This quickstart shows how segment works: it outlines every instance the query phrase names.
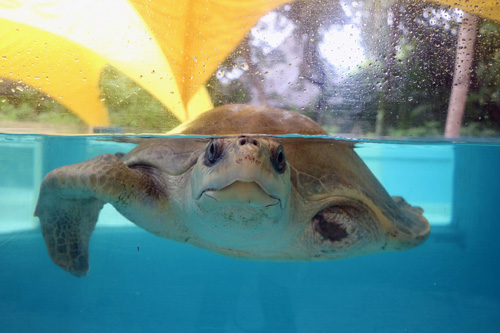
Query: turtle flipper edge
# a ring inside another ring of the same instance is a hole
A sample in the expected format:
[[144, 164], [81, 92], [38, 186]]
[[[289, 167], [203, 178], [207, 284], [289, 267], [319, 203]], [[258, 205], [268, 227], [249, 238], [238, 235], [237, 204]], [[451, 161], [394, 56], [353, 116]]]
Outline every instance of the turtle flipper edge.
[[399, 218], [395, 219], [391, 222], [392, 226], [389, 233], [390, 237], [390, 246], [395, 250], [405, 250], [416, 246], [424, 242], [429, 237], [430, 231], [430, 225], [427, 219], [423, 215], [423, 209], [419, 207], [408, 204], [405, 199], [399, 196], [392, 196], [392, 199], [400, 211]]
[[[82, 199], [76, 200], [60, 198], [47, 194], [46, 201], [42, 206], [38, 206], [36, 214], [40, 219], [42, 232], [50, 256], [54, 263], [76, 276], [86, 276], [89, 269], [89, 240], [98, 218], [99, 213], [105, 202], [91, 198]], [[68, 193], [68, 198], [71, 194], [72, 193]]]
[[81, 163], [61, 167], [49, 173], [42, 183], [36, 209], [34, 215], [39, 217], [43, 236], [50, 256], [54, 263], [76, 276], [83, 276], [87, 274], [89, 267], [89, 240], [98, 218], [99, 213], [105, 203], [119, 204], [126, 205], [128, 200], [137, 197], [137, 193], [142, 190], [147, 183], [145, 176], [138, 171], [128, 168], [117, 156], [106, 154]]

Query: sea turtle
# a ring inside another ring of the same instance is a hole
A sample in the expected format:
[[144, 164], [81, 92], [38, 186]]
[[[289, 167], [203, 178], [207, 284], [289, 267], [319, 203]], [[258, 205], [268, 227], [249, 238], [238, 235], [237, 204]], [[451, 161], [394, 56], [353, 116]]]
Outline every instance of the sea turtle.
[[391, 198], [356, 153], [351, 142], [314, 137], [277, 136], [283, 134], [325, 135], [325, 131], [315, 122], [301, 114], [265, 106], [229, 105], [216, 108], [177, 128], [173, 133], [194, 134], [198, 136], [145, 138], [127, 154], [105, 154], [84, 162], [59, 168], [49, 173], [43, 181], [35, 214], [40, 218], [42, 231], [50, 256], [55, 263], [76, 276], [86, 275], [88, 271], [88, 253], [89, 239], [97, 221], [99, 212], [105, 203], [110, 203], [124, 216], [139, 226], [156, 235], [236, 258], [265, 260], [300, 261], [332, 260], [387, 250], [404, 250], [423, 243], [431, 230], [421, 208], [409, 206], [400, 196]]

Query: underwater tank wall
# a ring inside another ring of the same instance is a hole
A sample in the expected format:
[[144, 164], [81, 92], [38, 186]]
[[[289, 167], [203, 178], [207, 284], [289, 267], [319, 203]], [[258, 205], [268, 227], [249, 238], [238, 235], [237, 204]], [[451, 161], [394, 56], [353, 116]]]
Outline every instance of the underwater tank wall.
[[357, 332], [362, 331], [494, 331], [499, 324], [500, 292], [497, 282], [500, 251], [496, 236], [499, 231], [496, 204], [500, 178], [492, 165], [500, 164], [500, 146], [498, 142], [465, 143], [381, 142], [371, 141], [359, 143], [356, 150], [391, 194], [405, 196], [412, 203], [430, 210], [431, 235], [426, 243], [412, 250], [377, 254], [329, 262], [267, 262], [236, 260], [151, 235], [127, 221], [108, 205], [103, 211], [91, 240], [90, 252], [91, 268], [88, 277], [76, 278], [54, 265], [49, 258], [38, 225], [32, 216], [41, 176], [54, 167], [90, 158], [103, 153], [129, 150], [134, 145], [107, 141], [100, 137], [77, 137], [2, 135], [0, 148], [2, 169], [1, 192], [0, 282], [1, 326], [6, 331], [87, 331], [92, 329], [116, 331], [158, 330], [177, 331], [325, 331]]

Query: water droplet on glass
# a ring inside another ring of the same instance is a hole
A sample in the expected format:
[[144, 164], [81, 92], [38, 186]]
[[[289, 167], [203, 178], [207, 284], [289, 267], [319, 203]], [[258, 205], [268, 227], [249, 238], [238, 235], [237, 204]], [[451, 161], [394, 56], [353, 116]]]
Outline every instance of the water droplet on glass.
[[217, 77], [220, 78], [224, 76], [225, 75], [225, 71], [224, 69], [220, 69], [217, 73]]

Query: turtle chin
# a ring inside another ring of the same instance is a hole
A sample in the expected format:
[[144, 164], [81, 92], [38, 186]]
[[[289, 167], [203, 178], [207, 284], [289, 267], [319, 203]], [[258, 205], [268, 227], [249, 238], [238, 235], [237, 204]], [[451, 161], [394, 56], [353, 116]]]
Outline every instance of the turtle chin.
[[239, 231], [247, 233], [258, 232], [265, 228], [271, 227], [278, 222], [283, 213], [283, 204], [281, 199], [273, 196], [264, 191], [260, 185], [255, 182], [236, 181], [220, 189], [209, 188], [202, 191], [197, 200], [197, 203], [202, 219], [221, 232], [227, 230], [232, 232]]

